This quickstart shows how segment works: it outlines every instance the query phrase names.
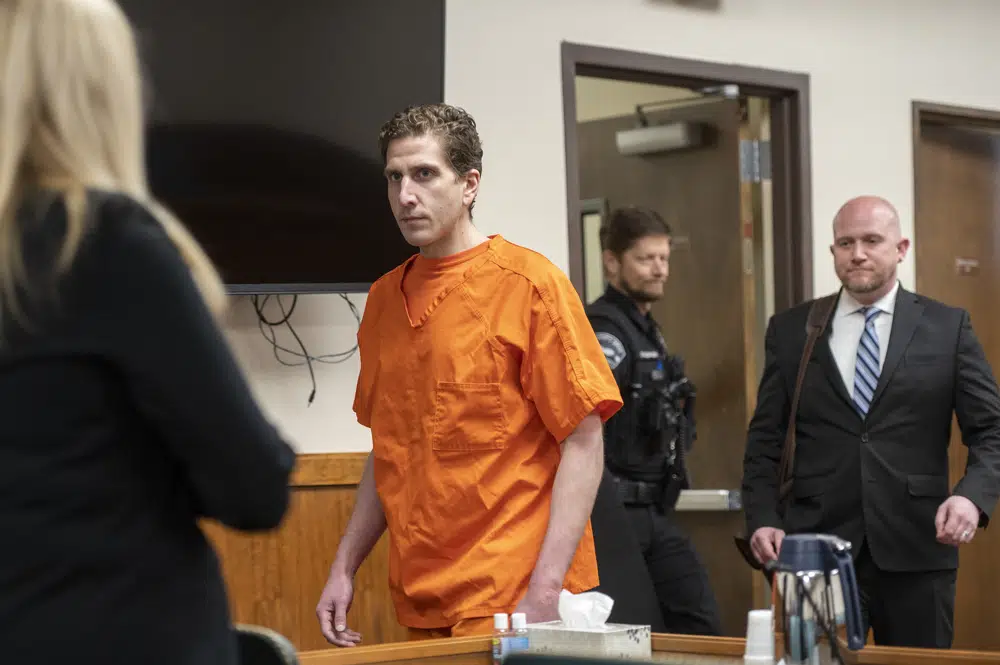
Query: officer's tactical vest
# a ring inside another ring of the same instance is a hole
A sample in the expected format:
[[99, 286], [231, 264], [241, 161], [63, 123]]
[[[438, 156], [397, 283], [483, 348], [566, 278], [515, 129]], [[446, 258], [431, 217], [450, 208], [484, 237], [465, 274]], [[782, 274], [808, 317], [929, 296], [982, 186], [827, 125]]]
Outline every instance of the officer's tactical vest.
[[622, 409], [605, 424], [605, 457], [608, 468], [616, 474], [637, 480], [657, 481], [663, 477], [666, 462], [671, 455], [662, 445], [662, 435], [644, 433], [641, 421], [644, 415], [642, 410], [656, 388], [667, 385], [674, 377], [670, 376], [668, 359], [666, 349], [655, 343], [617, 306], [602, 297], [587, 307], [586, 312], [591, 321], [602, 319], [611, 321], [619, 332], [616, 336], [624, 345], [628, 367], [626, 378], [620, 387], [623, 403]]

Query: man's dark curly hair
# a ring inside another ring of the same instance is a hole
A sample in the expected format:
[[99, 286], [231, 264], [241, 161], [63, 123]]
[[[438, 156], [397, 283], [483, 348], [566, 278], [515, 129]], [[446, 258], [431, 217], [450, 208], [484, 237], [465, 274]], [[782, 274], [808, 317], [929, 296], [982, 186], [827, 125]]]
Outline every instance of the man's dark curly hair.
[[473, 169], [482, 173], [482, 162], [483, 152], [475, 121], [464, 109], [442, 103], [417, 106], [413, 106], [397, 113], [381, 127], [379, 134], [379, 146], [384, 165], [390, 142], [396, 139], [423, 136], [429, 134], [436, 135], [441, 141], [443, 151], [451, 167], [460, 178]]

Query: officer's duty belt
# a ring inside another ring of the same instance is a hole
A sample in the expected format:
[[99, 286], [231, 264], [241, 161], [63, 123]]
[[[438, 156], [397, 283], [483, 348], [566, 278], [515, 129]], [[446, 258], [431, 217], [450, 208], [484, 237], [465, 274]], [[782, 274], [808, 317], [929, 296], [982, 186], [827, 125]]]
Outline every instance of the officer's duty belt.
[[654, 483], [634, 480], [613, 476], [618, 495], [624, 504], [636, 504], [640, 505], [659, 504], [661, 489], [659, 483]]

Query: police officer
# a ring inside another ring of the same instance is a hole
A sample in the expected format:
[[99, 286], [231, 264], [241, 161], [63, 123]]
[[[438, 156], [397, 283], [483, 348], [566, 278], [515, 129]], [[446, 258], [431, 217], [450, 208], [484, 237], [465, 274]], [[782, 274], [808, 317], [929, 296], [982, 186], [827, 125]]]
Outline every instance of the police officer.
[[602, 257], [608, 285], [605, 293], [587, 308], [587, 313], [620, 388], [625, 406], [605, 424], [605, 461], [642, 550], [669, 633], [721, 635], [717, 605], [706, 572], [689, 539], [670, 518], [680, 491], [689, 485], [684, 458], [694, 439], [694, 388], [684, 375], [681, 359], [669, 355], [658, 326], [650, 314], [652, 303], [661, 299], [668, 274], [671, 229], [657, 212], [636, 206], [615, 210], [601, 230]]

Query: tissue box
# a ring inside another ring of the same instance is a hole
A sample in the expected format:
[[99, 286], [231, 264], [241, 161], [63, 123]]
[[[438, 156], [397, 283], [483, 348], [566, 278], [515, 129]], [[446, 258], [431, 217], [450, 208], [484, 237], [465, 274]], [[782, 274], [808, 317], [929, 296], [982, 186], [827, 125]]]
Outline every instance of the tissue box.
[[528, 652], [570, 656], [593, 657], [606, 657], [622, 659], [652, 659], [650, 625], [605, 624], [594, 628], [566, 628], [561, 620], [527, 625], [529, 644]]

